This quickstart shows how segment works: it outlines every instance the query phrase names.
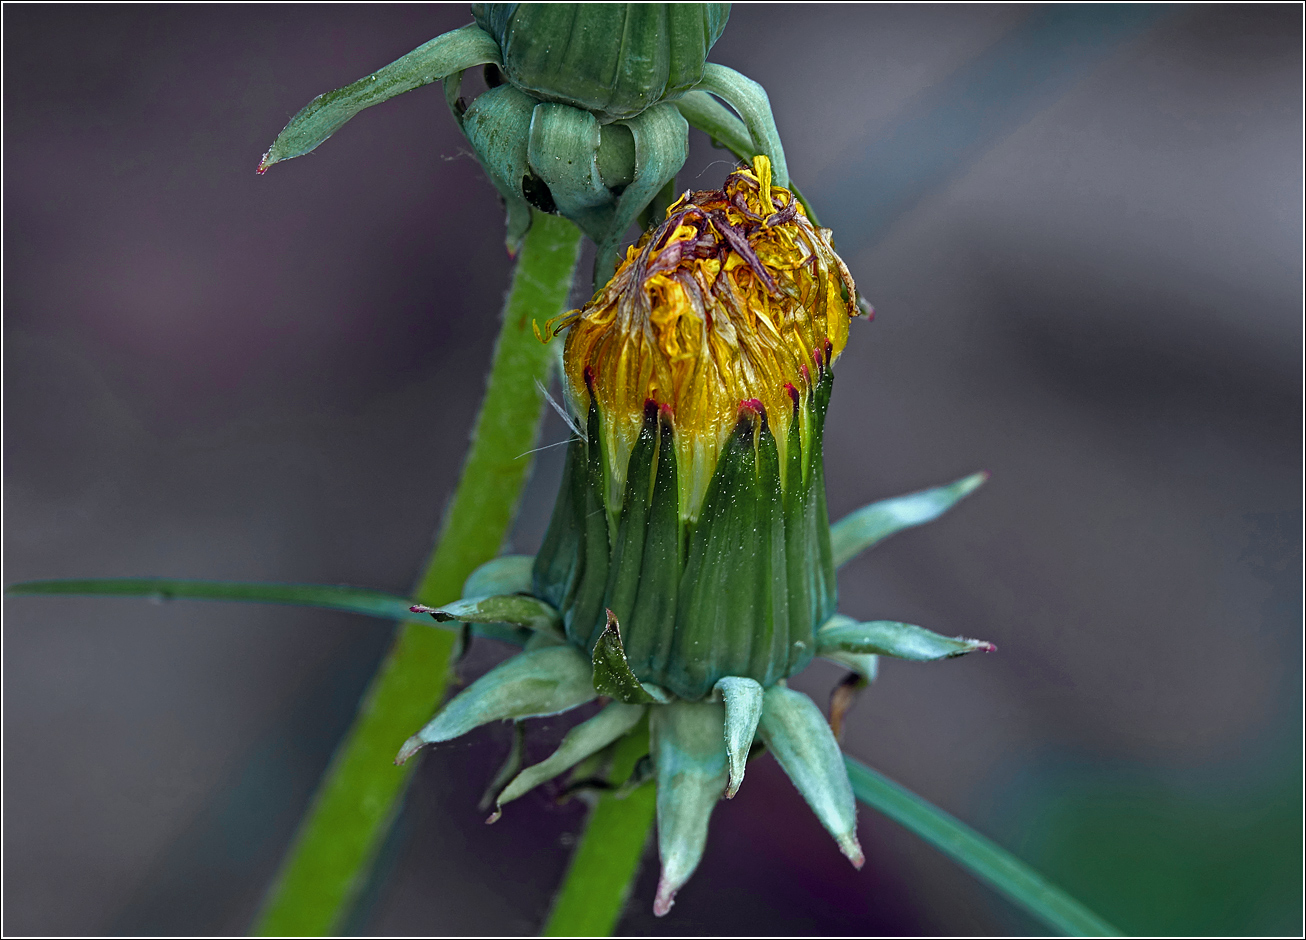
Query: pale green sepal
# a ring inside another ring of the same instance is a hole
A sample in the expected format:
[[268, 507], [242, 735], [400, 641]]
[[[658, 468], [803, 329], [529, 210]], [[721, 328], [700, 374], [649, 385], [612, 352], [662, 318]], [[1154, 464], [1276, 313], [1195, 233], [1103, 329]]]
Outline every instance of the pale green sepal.
[[599, 694], [609, 696], [619, 701], [631, 704], [649, 704], [659, 700], [643, 685], [630, 668], [625, 653], [617, 621], [611, 610], [607, 610], [607, 623], [594, 648], [592, 659], [594, 687]]
[[435, 38], [381, 69], [345, 87], [320, 95], [296, 114], [277, 137], [259, 164], [258, 172], [263, 173], [273, 164], [311, 152], [361, 110], [475, 65], [489, 63], [501, 64], [499, 47], [494, 39], [473, 23]]
[[592, 718], [572, 728], [564, 738], [556, 751], [545, 760], [525, 769], [514, 778], [498, 797], [495, 813], [486, 822], [493, 822], [499, 817], [502, 806], [518, 798], [540, 784], [566, 771], [588, 757], [603, 749], [633, 728], [643, 716], [646, 706], [613, 702]]
[[713, 63], [706, 63], [704, 70], [704, 77], [696, 88], [713, 94], [725, 101], [739, 114], [749, 133], [756, 152], [766, 155], [772, 164], [772, 181], [779, 186], [788, 188], [788, 174], [784, 151], [765, 90], [760, 84], [732, 69]]
[[822, 658], [843, 666], [856, 673], [867, 682], [874, 682], [878, 674], [878, 662], [879, 658], [877, 654], [864, 654], [850, 653], [835, 649], [826, 651], [820, 654]]
[[683, 166], [688, 154], [688, 123], [674, 105], [665, 103], [652, 107], [633, 118], [620, 122], [630, 130], [634, 138], [635, 160], [633, 179], [620, 194], [606, 235], [597, 247], [594, 275], [596, 285], [606, 282], [616, 269], [617, 250], [628, 228]]
[[528, 141], [531, 118], [537, 101], [511, 85], [505, 84], [488, 90], [477, 97], [462, 116], [461, 127], [491, 181], [504, 199], [507, 216], [507, 231], [506, 242], [509, 252], [515, 254], [532, 222], [531, 208], [523, 194], [522, 181], [531, 174], [528, 159]]
[[547, 186], [558, 213], [574, 222], [594, 241], [600, 242], [611, 218], [613, 198], [600, 176], [597, 159], [601, 138], [599, 125], [592, 114], [564, 104], [542, 103], [533, 108], [528, 137], [528, 158], [531, 168]]
[[500, 594], [487, 596], [464, 598], [439, 608], [434, 608], [418, 605], [411, 608], [414, 612], [428, 613], [438, 622], [491, 623], [505, 623], [558, 636], [562, 636], [561, 617], [557, 610], [546, 602], [524, 594]]
[[462, 594], [465, 598], [504, 594], [527, 593], [531, 591], [532, 583], [531, 575], [534, 556], [524, 555], [502, 555], [483, 564], [472, 573], [464, 584]]
[[923, 662], [955, 657], [978, 651], [993, 652], [997, 648], [990, 642], [962, 637], [949, 638], [915, 625], [890, 621], [858, 622], [844, 616], [835, 616], [817, 631], [817, 655], [831, 657], [837, 652], [856, 654], [876, 654]]
[[716, 683], [713, 689], [721, 694], [726, 709], [724, 736], [728, 767], [728, 784], [724, 794], [727, 799], [734, 798], [743, 780], [748, 756], [754, 740], [763, 705], [763, 689], [757, 681], [743, 677], [724, 677]]
[[[728, 150], [747, 165], [760, 150], [754, 145], [747, 127], [733, 113], [705, 91], [695, 91], [689, 93], [673, 103], [691, 126], [707, 133], [714, 143]], [[795, 196], [803, 208], [810, 222], [816, 227], [820, 224], [815, 212], [791, 180], [787, 187]]]
[[525, 755], [525, 726], [523, 721], [513, 721], [513, 740], [504, 762], [486, 788], [477, 806], [478, 810], [484, 812], [497, 803], [497, 799], [506, 787], [521, 771]]
[[561, 713], [596, 698], [592, 684], [590, 664], [584, 655], [569, 644], [525, 652], [513, 657], [480, 678], [448, 703], [440, 713], [402, 746], [394, 763], [402, 764], [425, 745], [454, 739], [479, 726], [496, 720], [525, 718]]
[[711, 813], [721, 796], [728, 779], [724, 743], [725, 707], [719, 703], [679, 701], [650, 710], [651, 752], [656, 765], [658, 845], [662, 868], [654, 903], [654, 915], [663, 916], [670, 910], [676, 893], [692, 874], [702, 857]]
[[905, 529], [934, 520], [976, 489], [988, 479], [988, 472], [981, 471], [946, 485], [873, 503], [851, 513], [831, 526], [830, 533], [833, 559], [836, 567], [841, 566], [861, 552], [887, 537]]
[[566, 639], [554, 634], [535, 631], [521, 631], [527, 632], [529, 637], [522, 646], [527, 652], [552, 646], [568, 645]]
[[862, 866], [864, 859], [856, 834], [856, 808], [852, 790], [839, 746], [820, 709], [805, 694], [777, 685], [766, 690], [759, 730], [760, 736], [824, 826], [835, 838], [841, 850], [858, 869]]

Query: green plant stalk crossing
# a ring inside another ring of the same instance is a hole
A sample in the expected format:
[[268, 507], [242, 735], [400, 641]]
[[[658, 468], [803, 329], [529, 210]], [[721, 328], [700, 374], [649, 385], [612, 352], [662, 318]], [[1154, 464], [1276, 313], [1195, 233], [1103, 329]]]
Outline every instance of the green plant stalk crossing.
[[[456, 635], [418, 621], [400, 624], [395, 642], [363, 699], [354, 724], [338, 748], [253, 929], [256, 935], [325, 935], [333, 933], [352, 906], [396, 813], [417, 761], [398, 768], [392, 762], [405, 738], [428, 719], [444, 697]], [[579, 232], [566, 220], [537, 212], [520, 254], [505, 308], [486, 391], [460, 481], [445, 516], [437, 544], [413, 595], [423, 603], [436, 606], [458, 600], [463, 582], [480, 565], [497, 555], [512, 521], [532, 462], [521, 456], [535, 446], [542, 419], [542, 397], [535, 382], [548, 383], [555, 353], [535, 338], [532, 321], [543, 322], [566, 308], [579, 249]]]
[[[628, 900], [654, 819], [656, 807], [656, 789], [651, 779], [622, 798], [611, 792], [602, 794], [591, 812], [542, 933], [545, 937], [611, 936]], [[639, 759], [648, 753], [647, 722], [619, 741], [608, 778], [618, 784], [627, 779]]]

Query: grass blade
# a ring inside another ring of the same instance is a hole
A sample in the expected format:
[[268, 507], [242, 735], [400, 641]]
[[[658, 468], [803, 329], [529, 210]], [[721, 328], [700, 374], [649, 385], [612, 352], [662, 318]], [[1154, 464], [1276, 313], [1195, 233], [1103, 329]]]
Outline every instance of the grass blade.
[[[65, 579], [22, 582], [6, 588], [5, 596], [65, 596], [142, 597], [158, 601], [185, 599], [281, 604], [339, 610], [392, 620], [413, 622], [455, 630], [459, 625], [434, 622], [410, 611], [411, 600], [372, 589], [332, 585], [256, 582], [238, 582], [183, 579], [112, 578], [108, 579]], [[473, 634], [523, 646], [530, 632], [502, 622], [472, 624]]]
[[341, 610], [394, 620], [418, 620], [418, 616], [409, 612], [410, 600], [371, 589], [330, 585], [137, 578], [111, 578], [107, 579], [66, 579], [23, 582], [9, 586], [5, 591], [6, 596], [46, 595], [144, 597], [159, 601], [178, 599], [217, 600], [296, 605]]
[[844, 759], [855, 796], [937, 847], [998, 891], [1019, 907], [1050, 927], [1068, 936], [1121, 936], [1119, 931], [1059, 888], [1051, 884], [1029, 866], [989, 839], [976, 832], [954, 817], [859, 761], [845, 755]]

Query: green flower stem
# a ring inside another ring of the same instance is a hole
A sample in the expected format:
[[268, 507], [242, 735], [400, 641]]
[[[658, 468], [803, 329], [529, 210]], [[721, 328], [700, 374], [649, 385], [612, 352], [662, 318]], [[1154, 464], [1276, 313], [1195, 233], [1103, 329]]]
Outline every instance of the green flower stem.
[[[355, 722], [338, 749], [253, 930], [257, 935], [324, 935], [334, 933], [350, 909], [399, 806], [416, 761], [399, 768], [392, 763], [404, 739], [428, 720], [444, 696], [455, 638], [453, 633], [430, 628], [430, 621], [402, 623], [393, 646], [364, 697]], [[555, 354], [535, 338], [532, 321], [542, 322], [563, 310], [569, 295], [579, 247], [579, 232], [566, 220], [537, 213], [523, 246], [504, 313], [486, 393], [474, 431], [473, 442], [434, 551], [413, 596], [433, 607], [459, 599], [462, 584], [475, 568], [497, 555], [513, 518], [531, 463], [520, 456], [535, 446], [542, 415], [542, 398], [534, 382], [547, 383]]]
[[[612, 792], [603, 793], [591, 813], [541, 935], [548, 937], [610, 936], [623, 910], [633, 884], [655, 815], [656, 791], [650, 780], [621, 798]], [[648, 753], [649, 740], [646, 723], [618, 743], [609, 779], [618, 783], [628, 778], [637, 761]]]
[[1059, 888], [1049, 883], [1030, 867], [987, 838], [977, 833], [954, 817], [876, 771], [845, 755], [845, 762], [856, 797], [926, 840], [967, 868], [1018, 906], [1050, 927], [1068, 936], [1121, 936], [1120, 932]]

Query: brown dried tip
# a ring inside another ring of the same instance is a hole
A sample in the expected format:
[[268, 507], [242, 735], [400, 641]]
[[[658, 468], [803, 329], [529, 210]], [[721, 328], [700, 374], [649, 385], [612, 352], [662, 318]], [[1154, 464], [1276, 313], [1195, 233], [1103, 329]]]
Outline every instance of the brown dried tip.
[[841, 740], [843, 723], [846, 716], [853, 706], [861, 690], [869, 684], [862, 676], [855, 672], [851, 672], [831, 691], [830, 704], [829, 724], [836, 740]]

